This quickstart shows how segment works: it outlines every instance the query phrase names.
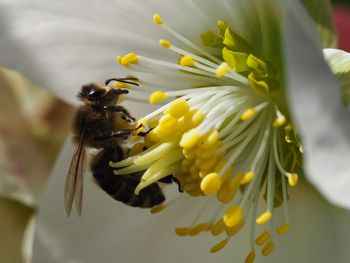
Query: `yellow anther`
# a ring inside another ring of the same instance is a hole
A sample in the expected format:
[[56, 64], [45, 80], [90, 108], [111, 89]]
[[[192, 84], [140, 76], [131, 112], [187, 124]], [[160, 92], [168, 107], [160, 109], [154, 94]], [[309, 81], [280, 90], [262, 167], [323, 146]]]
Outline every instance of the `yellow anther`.
[[201, 147], [205, 149], [207, 149], [213, 146], [218, 142], [219, 136], [219, 132], [215, 130], [210, 132], [203, 138], [203, 141], [201, 143]]
[[228, 64], [225, 62], [221, 63], [216, 69], [216, 77], [223, 77], [229, 70], [230, 69]]
[[225, 230], [226, 231], [227, 235], [232, 236], [238, 233], [243, 227], [245, 223], [244, 220], [241, 220], [239, 223], [232, 227], [227, 227], [226, 225]]
[[157, 129], [155, 129], [151, 130], [146, 136], [146, 139], [153, 142], [156, 142], [160, 140], [160, 137], [158, 133], [157, 134]]
[[170, 48], [171, 46], [170, 42], [166, 40], [162, 39], [160, 39], [159, 42], [160, 45], [166, 48]]
[[212, 227], [211, 230], [211, 234], [215, 236], [217, 236], [224, 232], [225, 228], [225, 223], [224, 225], [223, 219], [218, 220]]
[[156, 127], [158, 125], [159, 121], [158, 119], [153, 119], [155, 120], [150, 121], [148, 125], [150, 129], [152, 129]]
[[195, 191], [200, 190], [197, 182], [195, 181], [192, 182], [183, 184], [181, 186], [184, 191], [190, 194]]
[[256, 255], [255, 251], [250, 251], [250, 252], [246, 258], [245, 261], [245, 263], [253, 263], [255, 261]]
[[291, 187], [293, 187], [297, 185], [298, 181], [298, 174], [294, 173], [291, 173], [287, 175], [288, 179], [288, 182]]
[[223, 218], [224, 222], [228, 227], [232, 227], [238, 224], [243, 218], [243, 212], [242, 208], [237, 205], [233, 205], [226, 210]]
[[192, 160], [186, 159], [184, 159], [181, 163], [181, 171], [184, 172], [189, 172], [190, 168], [193, 163]]
[[189, 236], [194, 236], [204, 231], [207, 231], [211, 226], [211, 224], [205, 223], [201, 223], [191, 228], [189, 232]]
[[192, 56], [188, 55], [185, 55], [181, 57], [179, 63], [181, 66], [185, 66], [192, 67], [194, 66], [195, 61]]
[[138, 143], [134, 145], [130, 150], [128, 154], [129, 156], [133, 156], [142, 152], [144, 145], [145, 144], [139, 143]]
[[169, 127], [164, 125], [160, 125], [158, 126], [154, 129], [155, 131], [161, 139], [167, 138], [173, 135], [177, 132], [176, 127], [177, 122], [176, 122], [173, 127]]
[[217, 199], [221, 202], [226, 203], [230, 202], [234, 197], [236, 194], [240, 184], [240, 181], [243, 176], [242, 174], [237, 174], [239, 175], [234, 176], [231, 180], [224, 182], [222, 186], [217, 195]]
[[199, 196], [203, 196], [203, 195], [202, 191], [198, 188], [196, 189], [195, 189], [191, 191], [187, 192], [188, 194], [194, 197]]
[[163, 204], [160, 204], [160, 205], [153, 207], [150, 211], [150, 213], [155, 214], [160, 212], [164, 210], [167, 206]]
[[222, 175], [222, 180], [224, 181], [228, 180], [231, 175], [232, 175], [233, 169], [230, 167], [229, 167], [226, 172]]
[[128, 53], [128, 54], [121, 58], [120, 60], [120, 64], [122, 64], [124, 66], [128, 66], [130, 64], [137, 64], [138, 62], [138, 58], [136, 54], [134, 53]]
[[277, 228], [276, 231], [278, 234], [283, 234], [288, 232], [289, 230], [289, 224], [287, 223], [285, 224], [284, 224]]
[[168, 108], [168, 113], [174, 117], [175, 118], [179, 118], [185, 115], [189, 110], [189, 105], [187, 101], [183, 100], [177, 100], [173, 102], [172, 102]]
[[223, 167], [225, 166], [226, 162], [225, 160], [220, 160], [216, 165], [214, 169], [215, 172], [220, 172]]
[[153, 16], [153, 20], [154, 24], [158, 25], [162, 25], [163, 23], [163, 21], [161, 17], [158, 13], [155, 13]]
[[196, 127], [202, 122], [205, 117], [204, 113], [200, 111], [195, 109], [194, 111], [195, 111], [193, 115], [192, 114], [191, 122], [191, 126], [192, 128]]
[[220, 202], [225, 203], [229, 203], [234, 197], [236, 193], [237, 189], [238, 188], [233, 189], [231, 188], [229, 183], [223, 183], [222, 187], [220, 189], [217, 194], [217, 198]]
[[175, 229], [175, 233], [179, 236], [185, 236], [189, 234], [190, 230], [190, 228], [186, 227], [179, 227]]
[[201, 137], [201, 135], [196, 129], [192, 129], [185, 133], [184, 133], [180, 141], [180, 146], [184, 148], [190, 148], [196, 145], [199, 141]]
[[193, 164], [194, 165], [191, 165], [190, 169], [190, 173], [192, 177], [197, 178], [199, 177], [198, 173], [199, 171], [199, 167], [197, 165]]
[[283, 115], [280, 116], [276, 119], [275, 120], [273, 123], [273, 127], [277, 128], [285, 125], [286, 123], [286, 117]]
[[202, 171], [203, 170], [207, 170], [207, 171], [211, 170], [215, 167], [217, 159], [215, 158], [217, 157], [212, 157], [209, 159], [205, 159], [207, 160], [198, 159], [200, 160], [199, 165]]
[[152, 93], [149, 98], [149, 103], [151, 104], [155, 104], [160, 102], [164, 100], [168, 97], [166, 93], [162, 91], [156, 91]]
[[116, 61], [121, 64], [123, 63], [121, 63], [122, 57], [122, 56], [117, 56]]
[[226, 238], [215, 245], [210, 249], [210, 252], [213, 253], [217, 252], [225, 247], [229, 240], [230, 239]]
[[187, 159], [191, 160], [195, 161], [193, 160], [197, 157], [196, 150], [197, 149], [188, 148], [184, 148], [182, 151], [184, 155], [186, 158]]
[[270, 240], [264, 247], [262, 250], [262, 254], [263, 256], [267, 256], [271, 254], [274, 249], [275, 246], [272, 240]]
[[[205, 159], [209, 159], [209, 158], [214, 156], [216, 151], [218, 147], [218, 144], [217, 144], [207, 149], [203, 149], [200, 147], [197, 148], [197, 154], [198, 158], [200, 158], [204, 160]], [[221, 170], [214, 170], [218, 172]]]
[[240, 118], [243, 121], [245, 121], [249, 119], [255, 115], [256, 113], [256, 109], [254, 108], [248, 108], [248, 109], [244, 111]]
[[264, 224], [268, 222], [272, 217], [272, 213], [269, 211], [267, 211], [261, 215], [256, 219], [256, 223], [259, 224]]
[[[157, 141], [158, 140], [152, 141], [154, 140], [151, 140], [149, 136], [146, 136], [144, 140], [144, 146], [147, 148], [149, 148], [153, 146]], [[157, 136], [159, 137], [158, 134]]]
[[269, 232], [268, 231], [264, 231], [260, 236], [256, 238], [255, 243], [255, 244], [260, 246], [264, 244], [269, 240], [271, 236]]
[[195, 226], [190, 228], [189, 233], [188, 235], [190, 236], [194, 236], [200, 234], [198, 233], [202, 232], [202, 227], [201, 225], [197, 225]]
[[178, 122], [177, 118], [175, 118], [169, 114], [165, 114], [167, 115], [163, 115], [159, 120], [159, 126], [166, 128], [169, 128], [176, 129], [177, 122]]
[[177, 128], [179, 133], [183, 133], [189, 129], [189, 127], [186, 127], [186, 125], [184, 121], [184, 117], [181, 117], [180, 119], [179, 117], [178, 124]]
[[203, 178], [200, 185], [201, 190], [207, 195], [212, 195], [218, 192], [221, 187], [222, 183], [221, 177], [216, 173], [210, 173]]
[[241, 186], [242, 185], [249, 183], [255, 176], [254, 172], [252, 171], [248, 172], [243, 176], [243, 177], [240, 182]]

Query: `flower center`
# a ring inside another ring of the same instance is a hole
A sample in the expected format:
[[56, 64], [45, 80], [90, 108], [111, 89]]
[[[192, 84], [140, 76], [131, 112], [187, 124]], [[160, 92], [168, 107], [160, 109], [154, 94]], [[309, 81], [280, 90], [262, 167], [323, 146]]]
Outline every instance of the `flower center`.
[[[287, 180], [290, 186], [296, 186], [298, 179], [297, 170], [300, 164], [301, 147], [296, 135], [294, 126], [286, 109], [285, 100], [281, 87], [281, 73], [276, 70], [271, 63], [255, 54], [253, 47], [237, 33], [231, 30], [225, 22], [218, 21], [218, 32], [208, 31], [201, 34], [202, 43], [211, 50], [196, 45], [167, 25], [157, 13], [153, 18], [154, 23], [184, 44], [184, 48], [177, 47], [163, 38], [159, 42], [161, 46], [179, 55], [178, 63], [162, 61], [130, 53], [117, 59], [123, 65], [136, 71], [166, 75], [199, 83], [195, 86], [172, 85], [168, 88], [159, 89], [146, 85], [137, 91], [150, 93], [149, 102], [153, 104], [168, 101], [165, 105], [139, 120], [146, 135], [135, 144], [128, 159], [110, 165], [116, 168], [115, 173], [120, 175], [144, 171], [141, 182], [135, 190], [136, 194], [149, 185], [169, 175], [173, 175], [179, 182], [182, 190], [191, 196], [206, 196], [208, 201], [190, 227], [176, 228], [177, 235], [195, 235], [208, 230], [215, 236], [225, 233], [226, 237], [211, 248], [210, 252], [216, 252], [223, 248], [234, 235], [249, 222], [251, 250], [245, 262], [254, 262], [257, 246], [263, 246], [261, 252], [265, 257], [274, 250], [273, 217], [275, 207], [283, 206], [284, 220], [276, 230], [279, 235], [288, 231], [289, 225], [287, 202]], [[215, 214], [208, 216], [205, 212], [208, 205], [214, 202], [217, 208]], [[256, 237], [255, 224], [263, 225], [264, 231]], [[167, 206], [163, 204], [151, 211], [158, 212]], [[266, 205], [258, 204], [261, 198], [266, 199]]]

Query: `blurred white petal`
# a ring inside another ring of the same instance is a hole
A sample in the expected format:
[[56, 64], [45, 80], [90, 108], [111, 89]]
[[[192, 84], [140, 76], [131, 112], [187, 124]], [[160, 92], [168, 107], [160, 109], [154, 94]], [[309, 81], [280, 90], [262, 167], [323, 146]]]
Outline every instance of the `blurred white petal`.
[[[324, 47], [326, 48], [333, 47], [337, 47], [337, 35], [332, 15], [332, 8], [330, 0], [301, 0], [301, 1], [316, 25], [318, 30]], [[292, 3], [297, 5], [297, 1], [292, 1]]]
[[308, 17], [300, 9], [299, 12], [289, 13], [287, 17], [286, 51], [288, 76], [290, 88], [288, 89], [291, 95], [292, 111], [294, 112], [303, 142], [303, 146], [305, 151], [305, 168], [309, 179], [328, 199], [337, 204], [345, 207], [350, 208], [350, 195], [349, 191], [350, 183], [350, 112], [340, 103], [341, 99], [340, 91], [338, 82], [325, 63], [321, 49], [311, 41], [309, 41], [311, 37], [317, 38], [316, 32], [309, 31], [305, 31], [305, 24], [300, 24], [300, 17], [307, 21]]

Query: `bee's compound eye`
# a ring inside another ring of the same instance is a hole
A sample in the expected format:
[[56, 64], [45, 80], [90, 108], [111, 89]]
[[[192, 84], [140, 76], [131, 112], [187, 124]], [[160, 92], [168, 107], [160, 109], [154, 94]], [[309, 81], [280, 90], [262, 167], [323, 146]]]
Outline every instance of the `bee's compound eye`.
[[88, 95], [88, 97], [87, 95], [88, 100], [93, 101], [95, 101], [101, 98], [101, 96], [106, 92], [103, 90], [98, 89], [94, 90], [91, 90]]

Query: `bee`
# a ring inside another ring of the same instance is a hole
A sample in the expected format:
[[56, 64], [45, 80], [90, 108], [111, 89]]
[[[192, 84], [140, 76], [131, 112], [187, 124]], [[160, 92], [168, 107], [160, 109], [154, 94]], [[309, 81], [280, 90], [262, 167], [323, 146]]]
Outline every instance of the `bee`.
[[120, 95], [129, 93], [127, 89], [115, 89], [107, 86], [112, 81], [122, 82], [133, 85], [138, 85], [135, 78], [114, 78], [106, 80], [105, 85], [94, 83], [82, 86], [81, 90], [77, 95], [82, 104], [77, 110], [72, 124], [73, 141], [76, 146], [71, 162], [65, 184], [64, 200], [67, 216], [70, 216], [74, 201], [79, 217], [82, 211], [83, 191], [83, 180], [84, 168], [86, 160], [86, 152], [87, 148], [94, 148], [100, 151], [91, 160], [90, 167], [93, 177], [98, 185], [113, 198], [127, 205], [135, 207], [148, 208], [158, 205], [164, 201], [165, 197], [158, 183], [154, 183], [144, 189], [137, 195], [133, 194], [141, 179], [142, 173], [137, 173], [125, 175], [114, 175], [113, 168], [109, 166], [109, 161], [116, 162], [127, 158], [127, 150], [123, 145], [123, 140], [128, 138], [135, 129], [131, 128], [126, 129], [122, 127], [122, 122], [132, 124], [135, 120], [123, 106], [116, 104]]

